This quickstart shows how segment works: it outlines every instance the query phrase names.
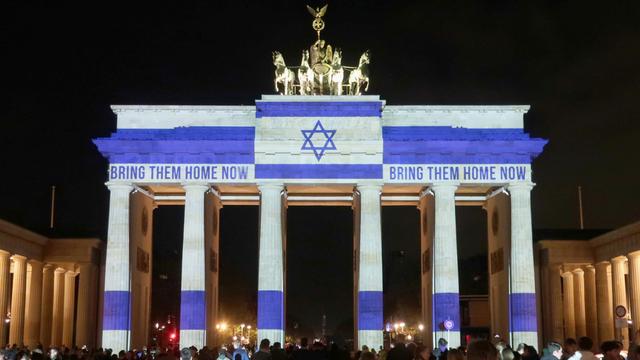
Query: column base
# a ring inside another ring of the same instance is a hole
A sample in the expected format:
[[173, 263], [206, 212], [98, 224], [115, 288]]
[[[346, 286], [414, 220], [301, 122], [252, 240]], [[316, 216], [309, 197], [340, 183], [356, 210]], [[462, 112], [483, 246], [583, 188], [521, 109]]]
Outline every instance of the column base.
[[257, 340], [258, 344], [263, 339], [269, 339], [272, 346], [274, 342], [280, 342], [281, 346], [284, 346], [285, 340], [284, 330], [278, 329], [258, 329]]
[[383, 332], [380, 330], [358, 330], [358, 349], [360, 351], [365, 344], [369, 349], [375, 349], [377, 352], [383, 345]]
[[538, 348], [538, 331], [512, 331], [511, 334], [512, 344], [517, 344], [524, 343]]
[[433, 332], [434, 343], [433, 341], [434, 347], [437, 346], [438, 340], [441, 338], [447, 340], [449, 348], [458, 348], [461, 344], [461, 335], [460, 331], [446, 331], [438, 330]]
[[102, 347], [105, 349], [112, 349], [114, 354], [117, 354], [121, 350], [129, 351], [130, 330], [103, 330], [102, 335]]
[[198, 349], [202, 349], [205, 345], [206, 339], [206, 330], [180, 330], [180, 337], [179, 342], [182, 347], [189, 347], [194, 346]]

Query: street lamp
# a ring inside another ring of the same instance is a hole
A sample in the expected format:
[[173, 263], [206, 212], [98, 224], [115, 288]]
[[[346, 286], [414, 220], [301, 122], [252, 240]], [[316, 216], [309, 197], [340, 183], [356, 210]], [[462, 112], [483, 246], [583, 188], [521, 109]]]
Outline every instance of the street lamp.
[[423, 324], [419, 324], [418, 327], [419, 331], [423, 331], [424, 330], [424, 326]]

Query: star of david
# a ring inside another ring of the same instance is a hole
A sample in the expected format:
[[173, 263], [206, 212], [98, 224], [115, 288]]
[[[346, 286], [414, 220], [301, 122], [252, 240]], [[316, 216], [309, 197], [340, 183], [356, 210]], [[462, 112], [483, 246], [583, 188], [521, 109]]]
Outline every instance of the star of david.
[[[320, 161], [324, 154], [326, 150], [337, 150], [337, 149], [333, 141], [333, 138], [337, 130], [325, 130], [320, 120], [318, 120], [312, 130], [301, 130], [305, 140], [300, 150], [312, 150], [314, 153], [317, 160]], [[324, 135], [324, 138], [316, 139], [316, 144], [324, 142], [323, 146], [316, 146], [312, 139], [315, 134], [320, 134]]]

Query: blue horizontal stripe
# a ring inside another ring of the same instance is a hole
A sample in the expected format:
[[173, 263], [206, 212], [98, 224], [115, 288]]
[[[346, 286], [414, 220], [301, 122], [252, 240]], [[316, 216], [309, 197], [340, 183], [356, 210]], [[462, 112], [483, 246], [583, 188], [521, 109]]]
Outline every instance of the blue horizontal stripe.
[[92, 140], [103, 155], [108, 158], [111, 163], [159, 163], [172, 164], [183, 163], [187, 164], [200, 163], [253, 164], [254, 160], [254, 149], [255, 127], [217, 127], [183, 127], [171, 129], [120, 129], [112, 134], [110, 138], [100, 138]]
[[437, 293], [433, 295], [433, 300], [432, 304], [433, 308], [433, 330], [445, 330], [443, 326], [444, 321], [449, 320], [453, 320], [454, 326], [450, 331], [460, 331], [460, 310], [459, 293]]
[[537, 331], [537, 321], [536, 298], [536, 293], [512, 293], [510, 296], [511, 318], [511, 327], [512, 331], [518, 331], [525, 332], [529, 331], [533, 332]]
[[443, 164], [530, 164], [535, 156], [527, 154], [500, 154], [496, 153], [470, 154], [442, 154], [438, 153], [424, 154], [410, 154], [391, 155], [384, 155], [384, 164], [394, 165], [409, 164], [430, 164], [434, 165]]
[[180, 316], [180, 328], [183, 330], [205, 330], [206, 326], [206, 314], [205, 291], [181, 291]]
[[449, 126], [385, 126], [381, 128], [384, 141], [405, 141], [428, 140], [526, 140], [530, 139], [529, 134], [525, 133], [523, 129], [519, 128], [456, 128]]
[[130, 330], [130, 295], [129, 291], [104, 291], [103, 316], [103, 330]]
[[403, 127], [383, 127], [383, 160], [385, 164], [454, 164], [525, 163], [529, 163], [542, 152], [547, 140], [531, 137], [521, 129], [484, 129], [454, 128], [446, 126], [409, 126]]
[[269, 117], [381, 117], [383, 101], [340, 102], [325, 101], [307, 102], [268, 102], [256, 101], [256, 118]]
[[255, 175], [256, 179], [381, 179], [383, 174], [383, 168], [381, 164], [361, 164], [357, 165], [345, 164], [325, 164], [321, 165], [305, 164], [255, 164]]
[[180, 153], [176, 154], [156, 153], [145, 153], [141, 154], [133, 153], [127, 153], [125, 154], [113, 154], [105, 155], [111, 164], [248, 164], [252, 165], [254, 162], [254, 154], [217, 154], [213, 153], [189, 154]]
[[358, 295], [358, 330], [383, 330], [383, 295], [382, 291], [360, 291]]
[[110, 139], [158, 140], [253, 140], [255, 137], [255, 128], [252, 126], [192, 126], [190, 127], [181, 127], [166, 129], [119, 129], [111, 135]]
[[274, 290], [258, 290], [258, 314], [257, 323], [258, 329], [271, 329], [284, 330], [284, 309], [283, 292]]

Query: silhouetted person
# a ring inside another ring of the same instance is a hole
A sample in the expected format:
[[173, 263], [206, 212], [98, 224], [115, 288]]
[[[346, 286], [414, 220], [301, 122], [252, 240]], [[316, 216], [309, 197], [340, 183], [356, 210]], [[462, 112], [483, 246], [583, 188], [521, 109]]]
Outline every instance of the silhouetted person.
[[498, 352], [495, 346], [490, 342], [486, 340], [477, 340], [470, 343], [467, 349], [467, 360], [498, 360]]
[[270, 351], [271, 355], [271, 360], [287, 360], [287, 356], [285, 352], [282, 348], [280, 342], [274, 342], [273, 346], [272, 346]]
[[313, 359], [313, 355], [311, 352], [308, 347], [308, 340], [306, 337], [302, 337], [300, 341], [300, 348], [293, 351], [292, 358], [294, 360], [315, 360]]
[[405, 344], [401, 342], [397, 342], [394, 347], [393, 349], [389, 350], [387, 357], [387, 360], [412, 360], [413, 358], [410, 352], [406, 349]]
[[251, 360], [271, 360], [270, 344], [269, 340], [265, 338], [261, 340], [258, 351], [251, 356]]

